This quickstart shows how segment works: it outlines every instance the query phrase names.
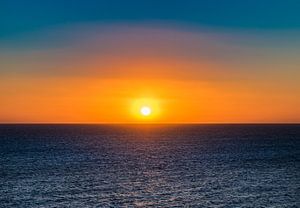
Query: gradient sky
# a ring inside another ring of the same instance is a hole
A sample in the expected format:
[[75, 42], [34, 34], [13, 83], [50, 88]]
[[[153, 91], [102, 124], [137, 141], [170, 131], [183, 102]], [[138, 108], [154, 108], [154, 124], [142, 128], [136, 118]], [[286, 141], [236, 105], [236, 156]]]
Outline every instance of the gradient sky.
[[191, 1], [163, 0], [125, 0], [90, 1], [41, 0], [14, 1], [0, 0], [0, 122], [102, 122], [106, 123], [131, 122], [145, 122], [131, 111], [136, 102], [144, 99], [156, 106], [157, 115], [146, 122], [300, 122], [300, 0], [262, 0]]

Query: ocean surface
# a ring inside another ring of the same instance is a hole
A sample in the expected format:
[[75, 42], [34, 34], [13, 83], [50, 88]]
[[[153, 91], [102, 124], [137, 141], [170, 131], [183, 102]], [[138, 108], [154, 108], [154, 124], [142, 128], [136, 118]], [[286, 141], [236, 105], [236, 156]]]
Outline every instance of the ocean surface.
[[24, 208], [33, 207], [185, 207], [300, 207], [300, 125], [0, 125], [0, 207], [19, 207]]

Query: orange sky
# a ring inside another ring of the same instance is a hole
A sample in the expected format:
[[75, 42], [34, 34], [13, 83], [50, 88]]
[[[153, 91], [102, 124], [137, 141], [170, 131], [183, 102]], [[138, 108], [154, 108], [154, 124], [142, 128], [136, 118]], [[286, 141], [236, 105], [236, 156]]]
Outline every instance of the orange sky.
[[[121, 28], [119, 32], [99, 34], [97, 31], [85, 34], [83, 41], [73, 40], [65, 45], [60, 46], [39, 48], [39, 44], [58, 40], [44, 40], [31, 49], [10, 50], [4, 53], [0, 48], [1, 60], [0, 67], [8, 69], [0, 73], [0, 122], [88, 122], [110, 123], [131, 122], [205, 122], [300, 122], [300, 74], [297, 67], [300, 63], [296, 55], [299, 49], [291, 47], [283, 48], [279, 51], [267, 42], [261, 47], [258, 40], [252, 40], [254, 44], [240, 44], [242, 39], [198, 32], [183, 32], [158, 29], [154, 30], [143, 29], [127, 30]], [[140, 99], [156, 100], [157, 106], [152, 110], [160, 112], [150, 119], [145, 120], [137, 116], [138, 112], [132, 112], [133, 104]]]
[[271, 86], [264, 86], [260, 83], [254, 85], [250, 82], [232, 83], [228, 82], [220, 83], [200, 82], [192, 80], [186, 81], [147, 79], [109, 79], [103, 80], [96, 78], [63, 78], [24, 77], [20, 78], [12, 78], [1, 82], [1, 122], [107, 122], [111, 123], [122, 122], [144, 122], [144, 120], [137, 117], [130, 111], [135, 101], [142, 98], [158, 100], [159, 104], [160, 115], [146, 121], [151, 122], [265, 122], [298, 122], [300, 101], [299, 96], [295, 96], [295, 92], [291, 92], [284, 89], [275, 89]]

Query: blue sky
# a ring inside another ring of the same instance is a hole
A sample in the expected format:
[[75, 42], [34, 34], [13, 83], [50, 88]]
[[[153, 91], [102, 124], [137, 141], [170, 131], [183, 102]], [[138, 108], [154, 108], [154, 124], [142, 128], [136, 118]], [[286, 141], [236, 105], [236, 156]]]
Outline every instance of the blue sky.
[[84, 1], [74, 0], [28, 0], [24, 1], [16, 0], [1, 0], [0, 3], [0, 37], [11, 37], [25, 33], [59, 25], [67, 25], [81, 23], [103, 23], [126, 22], [134, 23], [153, 22], [164, 22], [182, 25], [217, 28], [224, 29], [237, 29], [241, 30], [246, 29], [300, 29], [300, 0], [219, 0], [191, 0], [187, 1], [179, 0], [97, 0], [88, 0]]

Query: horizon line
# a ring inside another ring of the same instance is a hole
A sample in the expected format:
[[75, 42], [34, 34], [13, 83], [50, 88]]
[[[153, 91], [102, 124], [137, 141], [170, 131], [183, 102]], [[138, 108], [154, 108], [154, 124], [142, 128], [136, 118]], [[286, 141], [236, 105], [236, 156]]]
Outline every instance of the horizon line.
[[266, 125], [271, 124], [276, 125], [300, 125], [300, 122], [0, 122], [0, 125]]

